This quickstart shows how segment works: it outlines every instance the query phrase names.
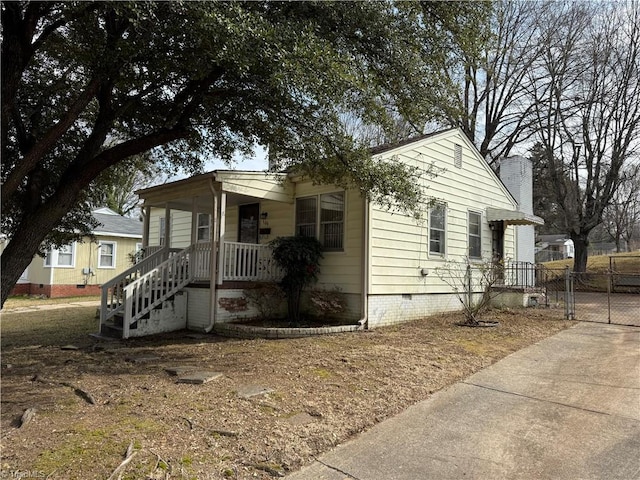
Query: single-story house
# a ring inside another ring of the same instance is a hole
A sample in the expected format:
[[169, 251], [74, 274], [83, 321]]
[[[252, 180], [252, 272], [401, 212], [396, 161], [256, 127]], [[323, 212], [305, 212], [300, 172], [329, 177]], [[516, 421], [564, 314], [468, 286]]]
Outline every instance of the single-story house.
[[565, 259], [574, 257], [574, 244], [567, 234], [550, 234], [548, 235], [538, 235], [536, 241], [536, 251], [535, 256], [537, 263]]
[[[426, 170], [433, 164], [440, 170], [438, 177], [421, 179], [425, 193], [436, 201], [425, 209], [423, 222], [363, 198], [356, 190], [345, 190], [332, 185], [317, 185], [308, 179], [289, 174], [218, 170], [138, 191], [143, 204], [144, 221], [143, 240], [144, 259], [131, 269], [103, 286], [101, 332], [127, 337], [183, 328], [210, 331], [218, 324], [257, 315], [245, 298], [243, 291], [256, 282], [276, 282], [280, 274], [272, 259], [268, 242], [280, 236], [309, 235], [317, 237], [325, 248], [317, 289], [339, 288], [348, 300], [348, 316], [369, 328], [421, 317], [438, 312], [461, 308], [451, 286], [437, 275], [437, 269], [451, 261], [481, 263], [489, 260], [507, 262], [533, 257], [533, 238], [519, 246], [517, 228], [544, 223], [541, 218], [520, 209], [518, 202], [460, 129], [455, 128], [372, 150], [375, 159], [382, 161], [393, 159]], [[516, 158], [517, 171], [524, 172], [531, 164]]]
[[13, 295], [44, 295], [48, 297], [58, 297], [96, 295], [101, 295], [101, 285], [130, 268], [135, 262], [135, 255], [142, 247], [142, 222], [137, 219], [122, 216], [107, 207], [92, 211], [92, 215], [100, 224], [92, 231], [94, 238], [85, 237], [82, 241], [51, 249], [45, 257], [36, 256], [22, 275], [12, 292]]

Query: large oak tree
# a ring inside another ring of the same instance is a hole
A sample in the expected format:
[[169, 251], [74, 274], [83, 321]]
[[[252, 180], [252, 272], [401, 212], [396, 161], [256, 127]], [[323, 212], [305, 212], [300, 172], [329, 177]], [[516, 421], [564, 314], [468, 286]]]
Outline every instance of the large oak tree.
[[547, 193], [561, 209], [566, 231], [575, 244], [574, 271], [583, 273], [586, 269], [590, 232], [602, 222], [604, 212], [611, 203], [624, 180], [627, 166], [638, 160], [640, 137], [640, 6], [636, 3], [586, 4], [566, 2], [557, 4], [555, 9], [548, 14], [542, 38], [545, 51], [532, 70], [529, 85], [534, 108], [535, 136], [545, 161], [550, 187]]
[[435, 2], [209, 2], [2, 2], [2, 118], [2, 231], [10, 240], [2, 255], [2, 304], [35, 253], [51, 244], [61, 244], [91, 228], [86, 206], [88, 189], [97, 183], [101, 173], [128, 158], [150, 150], [152, 157], [195, 171], [207, 157], [230, 160], [236, 152], [250, 153], [256, 143], [271, 147], [271, 156], [285, 167], [292, 163], [321, 180], [354, 185], [371, 198], [416, 211], [421, 201], [410, 173], [401, 165], [372, 163], [367, 149], [346, 133], [341, 121], [344, 112], [361, 117], [365, 123], [386, 125], [393, 115], [428, 119], [431, 106], [447, 101], [453, 90], [432, 58], [450, 46], [451, 31], [464, 23], [482, 25], [484, 4]]

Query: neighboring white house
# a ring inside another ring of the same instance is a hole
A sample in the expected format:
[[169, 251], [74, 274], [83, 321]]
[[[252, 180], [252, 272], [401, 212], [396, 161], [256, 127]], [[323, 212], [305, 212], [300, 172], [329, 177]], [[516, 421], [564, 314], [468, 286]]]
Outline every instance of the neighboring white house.
[[535, 257], [537, 262], [543, 262], [566, 259], [574, 257], [574, 244], [567, 234], [550, 234], [548, 235], [538, 235], [536, 239], [536, 250]]
[[[374, 159], [399, 161], [426, 171], [433, 164], [439, 171], [438, 177], [419, 180], [427, 196], [436, 199], [432, 207], [425, 206], [424, 222], [363, 199], [356, 190], [345, 190], [332, 185], [315, 185], [310, 180], [289, 175], [259, 172], [215, 171], [140, 191], [145, 216], [144, 231], [145, 259], [133, 270], [105, 287], [102, 320], [103, 330], [114, 327], [126, 337], [179, 328], [211, 331], [216, 324], [256, 315], [243, 298], [243, 289], [258, 281], [276, 281], [278, 275], [267, 244], [278, 236], [315, 235], [325, 247], [318, 288], [331, 289], [337, 286], [349, 298], [349, 317], [363, 321], [369, 328], [423, 317], [433, 313], [459, 309], [459, 303], [450, 286], [436, 274], [436, 269], [452, 261], [479, 263], [493, 260], [506, 262], [533, 257], [533, 240], [517, 243], [515, 226], [541, 224], [543, 219], [520, 209], [516, 200], [460, 129], [452, 129], [373, 150]], [[180, 321], [164, 320], [154, 310], [173, 310], [185, 308]]]

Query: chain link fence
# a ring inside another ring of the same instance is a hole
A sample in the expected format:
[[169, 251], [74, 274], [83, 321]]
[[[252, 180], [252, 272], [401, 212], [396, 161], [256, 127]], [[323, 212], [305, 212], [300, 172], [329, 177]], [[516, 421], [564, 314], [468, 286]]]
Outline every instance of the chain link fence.
[[640, 268], [636, 271], [622, 268], [622, 256], [610, 257], [610, 266], [607, 272], [594, 272], [574, 273], [568, 268], [548, 268], [543, 265], [518, 262], [508, 263], [504, 268], [504, 283], [515, 288], [529, 289], [542, 292], [546, 307], [564, 308], [566, 318], [582, 321], [590, 321], [626, 325], [640, 326]]
[[582, 321], [591, 321], [627, 325], [640, 326], [640, 273], [592, 272], [575, 273], [568, 270], [542, 268], [538, 287], [544, 288], [547, 305], [564, 306], [566, 318]]

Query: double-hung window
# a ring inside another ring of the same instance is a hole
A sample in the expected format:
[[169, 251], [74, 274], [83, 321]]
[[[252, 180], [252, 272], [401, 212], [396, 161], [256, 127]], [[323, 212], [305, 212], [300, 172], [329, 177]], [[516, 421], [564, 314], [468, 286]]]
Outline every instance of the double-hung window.
[[99, 268], [115, 268], [116, 264], [116, 242], [109, 242], [103, 241], [100, 245], [98, 252], [98, 264]]
[[304, 198], [300, 198], [296, 200], [296, 235], [299, 236], [316, 237], [317, 205], [317, 197], [308, 197]]
[[211, 229], [210, 227], [211, 223], [211, 215], [204, 213], [199, 213], [197, 219], [197, 242], [206, 242], [210, 241], [211, 237], [210, 233]]
[[468, 212], [468, 235], [469, 257], [472, 258], [481, 258], [482, 254], [481, 253], [481, 214], [474, 212]]
[[48, 251], [43, 262], [45, 267], [66, 267], [73, 268], [75, 265], [75, 242], [68, 245], [64, 245], [56, 249], [52, 249]]
[[324, 251], [344, 251], [344, 230], [345, 196], [344, 192], [334, 192], [317, 196], [300, 198], [296, 200], [296, 235], [317, 237], [322, 245]]
[[430, 254], [441, 255], [445, 255], [446, 235], [446, 209], [445, 204], [439, 203], [432, 207], [429, 218], [429, 250]]
[[57, 265], [63, 267], [74, 267], [74, 245], [74, 244], [61, 246], [58, 250], [58, 254]]

